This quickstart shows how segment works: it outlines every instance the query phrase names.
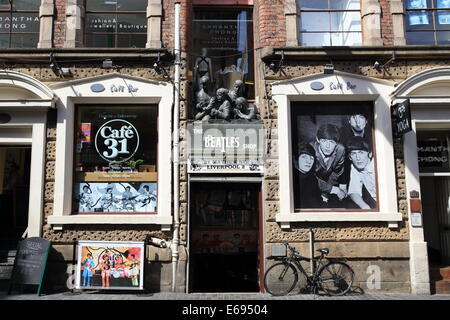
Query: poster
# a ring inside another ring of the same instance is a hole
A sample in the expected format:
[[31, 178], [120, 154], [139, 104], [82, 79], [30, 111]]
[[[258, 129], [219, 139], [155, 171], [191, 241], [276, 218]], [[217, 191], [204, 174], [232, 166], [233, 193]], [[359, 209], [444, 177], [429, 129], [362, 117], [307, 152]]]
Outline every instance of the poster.
[[104, 182], [79, 182], [74, 184], [74, 212], [83, 213], [142, 213], [157, 212], [156, 202], [157, 204], [157, 183], [153, 182], [114, 182], [110, 183]]
[[143, 290], [144, 245], [144, 242], [132, 242], [80, 241], [78, 245], [78, 255], [76, 285], [76, 289], [98, 289]]
[[373, 106], [368, 102], [355, 103], [339, 102], [330, 103], [312, 102], [310, 103], [298, 103], [293, 107], [292, 128], [292, 144], [293, 160], [292, 165], [295, 209], [341, 210], [372, 210], [377, 208], [377, 197], [376, 168], [374, 156], [374, 145], [372, 137], [374, 119], [373, 112]]

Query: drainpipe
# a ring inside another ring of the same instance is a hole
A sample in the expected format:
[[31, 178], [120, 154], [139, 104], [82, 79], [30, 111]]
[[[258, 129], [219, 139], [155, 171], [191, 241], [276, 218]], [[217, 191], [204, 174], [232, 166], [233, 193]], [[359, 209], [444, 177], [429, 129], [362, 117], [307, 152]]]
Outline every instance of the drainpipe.
[[174, 206], [174, 223], [173, 238], [171, 247], [172, 253], [172, 292], [176, 292], [176, 284], [177, 270], [179, 255], [178, 246], [180, 241], [179, 236], [180, 219], [179, 216], [179, 143], [179, 123], [180, 87], [180, 67], [181, 63], [180, 54], [180, 2], [175, 2], [175, 27], [174, 42], [175, 64], [174, 94], [173, 135], [173, 168], [174, 182], [173, 186]]

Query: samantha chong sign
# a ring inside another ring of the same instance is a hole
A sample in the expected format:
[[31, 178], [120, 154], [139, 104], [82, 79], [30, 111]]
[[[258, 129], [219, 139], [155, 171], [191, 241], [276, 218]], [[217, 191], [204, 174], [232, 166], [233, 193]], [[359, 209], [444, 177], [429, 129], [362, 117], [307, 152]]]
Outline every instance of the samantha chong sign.
[[214, 123], [194, 122], [188, 124], [188, 142], [189, 146], [188, 159], [188, 172], [193, 173], [260, 173], [263, 169], [263, 128], [261, 122], [249, 123]]

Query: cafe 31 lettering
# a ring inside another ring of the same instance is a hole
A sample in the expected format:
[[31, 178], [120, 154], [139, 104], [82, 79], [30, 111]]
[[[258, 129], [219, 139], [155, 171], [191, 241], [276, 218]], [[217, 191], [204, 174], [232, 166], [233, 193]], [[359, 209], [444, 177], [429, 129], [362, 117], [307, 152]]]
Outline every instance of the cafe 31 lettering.
[[128, 121], [121, 119], [113, 119], [103, 124], [96, 133], [95, 142], [95, 147], [99, 155], [106, 161], [118, 163], [129, 160], [136, 152], [139, 146], [139, 135], [137, 129]]

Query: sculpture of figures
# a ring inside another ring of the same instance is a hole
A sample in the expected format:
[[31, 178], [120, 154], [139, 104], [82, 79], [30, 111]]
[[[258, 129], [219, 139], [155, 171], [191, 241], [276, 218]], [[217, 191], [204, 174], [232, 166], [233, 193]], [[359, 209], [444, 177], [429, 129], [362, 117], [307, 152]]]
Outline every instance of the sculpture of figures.
[[256, 108], [253, 104], [249, 105], [247, 101], [244, 97], [238, 97], [235, 102], [235, 106], [233, 110], [234, 118], [239, 119], [252, 120], [257, 119], [257, 113]]
[[[212, 63], [211, 59], [207, 57], [207, 49], [202, 47], [201, 52], [201, 56], [197, 57], [197, 58], [194, 65], [194, 82], [197, 86], [197, 88], [200, 88], [200, 82], [202, 77], [206, 75], [207, 77], [208, 75], [208, 80], [212, 80], [213, 79], [212, 68]], [[207, 85], [205, 85], [205, 90], [207, 90]]]
[[201, 110], [209, 104], [211, 97], [208, 95], [206, 87], [209, 80], [208, 76], [206, 75], [205, 75], [200, 78], [199, 83], [199, 90], [196, 94], [196, 108], [197, 110]]
[[243, 96], [244, 86], [244, 82], [241, 80], [236, 80], [231, 90], [229, 90], [228, 94], [230, 98], [234, 103], [238, 97], [242, 97]]
[[202, 111], [198, 112], [195, 117], [195, 120], [200, 120], [207, 121], [210, 119], [220, 119], [229, 120], [231, 117], [231, 103], [228, 96], [228, 90], [223, 88], [219, 88], [216, 92], [216, 97], [211, 98], [207, 106], [202, 108]]

